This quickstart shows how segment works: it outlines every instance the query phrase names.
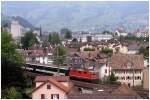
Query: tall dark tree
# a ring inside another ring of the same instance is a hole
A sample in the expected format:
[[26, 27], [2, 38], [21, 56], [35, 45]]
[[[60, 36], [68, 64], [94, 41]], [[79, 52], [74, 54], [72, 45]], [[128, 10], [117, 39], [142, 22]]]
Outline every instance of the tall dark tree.
[[66, 32], [64, 37], [66, 38], [64, 39], [71, 39], [72, 37], [72, 32], [70, 31], [68, 31]]
[[117, 78], [115, 77], [114, 73], [110, 73], [112, 74], [108, 77], [108, 82], [111, 84], [115, 84], [117, 82]]
[[52, 36], [53, 35], [49, 34], [48, 41], [49, 42], [51, 43], [52, 41]]
[[63, 30], [62, 28], [60, 32], [62, 36], [64, 36], [65, 39], [71, 39], [72, 37], [72, 32], [68, 29], [67, 28], [63, 28]]
[[30, 31], [26, 33], [25, 34], [21, 39], [22, 47], [24, 48], [28, 48], [32, 46], [33, 44], [38, 43], [38, 41], [35, 34], [31, 31]]
[[[10, 34], [6, 32], [2, 32], [1, 35], [2, 36], [1, 39], [1, 67], [2, 71], [1, 75], [1, 79], [2, 93], [3, 93], [6, 93], [2, 91], [7, 89], [8, 90], [12, 88], [10, 87], [15, 87], [20, 89], [24, 89], [24, 88], [26, 85], [26, 78], [21, 67], [24, 63], [24, 59], [23, 59], [22, 55], [15, 50], [16, 48], [16, 46], [12, 40], [11, 36]], [[4, 96], [5, 94], [4, 95], [2, 94]]]

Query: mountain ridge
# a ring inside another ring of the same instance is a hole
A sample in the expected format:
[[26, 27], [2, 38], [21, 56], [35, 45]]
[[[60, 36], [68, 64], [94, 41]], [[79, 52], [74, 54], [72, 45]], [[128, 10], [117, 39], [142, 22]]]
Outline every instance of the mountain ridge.
[[[16, 15], [25, 18], [35, 26], [38, 27], [41, 25], [44, 30], [49, 31], [58, 31], [62, 28], [68, 28], [72, 30], [76, 30], [95, 31], [101, 31], [106, 30], [115, 31], [115, 29], [121, 26], [123, 26], [126, 30], [130, 32], [142, 27], [148, 26], [149, 15], [148, 12], [148, 2], [119, 2], [102, 2], [100, 1], [90, 2], [42, 2], [38, 1], [40, 2], [2, 2], [2, 12], [7, 15], [12, 16]], [[22, 10], [19, 9], [22, 8]]]

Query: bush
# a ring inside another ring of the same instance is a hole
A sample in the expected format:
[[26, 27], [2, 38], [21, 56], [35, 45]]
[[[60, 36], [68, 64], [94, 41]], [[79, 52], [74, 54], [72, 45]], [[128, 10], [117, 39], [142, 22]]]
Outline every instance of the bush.
[[84, 51], [95, 51], [95, 49], [93, 48], [84, 48]]
[[22, 98], [22, 94], [18, 91], [17, 92], [16, 88], [12, 87], [10, 88], [8, 88], [4, 90], [2, 90], [2, 99], [21, 99]]

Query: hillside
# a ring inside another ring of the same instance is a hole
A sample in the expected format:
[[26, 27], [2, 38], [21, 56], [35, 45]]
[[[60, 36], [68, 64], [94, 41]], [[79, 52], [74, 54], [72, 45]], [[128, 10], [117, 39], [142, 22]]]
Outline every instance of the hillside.
[[148, 10], [148, 2], [140, 2], [142, 1], [130, 2], [125, 1], [123, 2], [52, 2], [48, 1], [38, 2], [33, 2], [29, 1], [31, 2], [2, 2], [2, 11], [5, 15], [14, 16], [20, 16], [26, 19], [30, 22], [35, 26], [39, 27], [41, 25], [44, 30], [49, 31], [58, 31], [62, 28], [66, 27], [72, 30], [81, 30], [98, 31], [109, 30], [113, 31], [120, 26], [124, 26], [127, 31], [134, 31], [135, 29], [143, 27], [148, 26], [149, 18], [148, 20], [149, 15]]

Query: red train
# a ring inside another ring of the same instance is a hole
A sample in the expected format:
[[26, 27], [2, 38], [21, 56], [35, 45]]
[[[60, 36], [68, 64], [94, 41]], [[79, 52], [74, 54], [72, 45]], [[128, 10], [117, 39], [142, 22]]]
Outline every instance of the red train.
[[98, 80], [99, 78], [99, 74], [97, 72], [91, 71], [90, 70], [78, 69], [70, 68], [69, 72], [69, 76], [75, 78], [85, 79], [90, 80]]

